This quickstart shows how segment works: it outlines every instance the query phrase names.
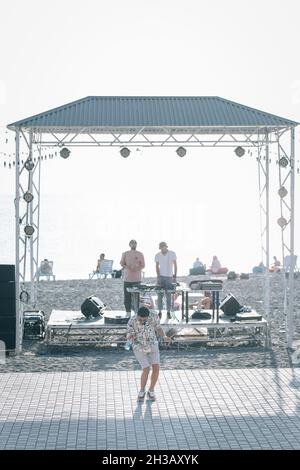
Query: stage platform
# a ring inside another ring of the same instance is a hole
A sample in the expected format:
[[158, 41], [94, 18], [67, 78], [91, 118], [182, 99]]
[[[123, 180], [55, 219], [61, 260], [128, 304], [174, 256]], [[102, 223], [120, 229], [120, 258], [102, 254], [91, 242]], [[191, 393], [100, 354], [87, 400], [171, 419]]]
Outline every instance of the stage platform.
[[[221, 315], [218, 323], [213, 321], [212, 311], [208, 310], [201, 312], [211, 319], [195, 319], [191, 318], [194, 311], [189, 311], [189, 322], [183, 321], [179, 310], [172, 313], [172, 318], [168, 320], [164, 311], [161, 320], [161, 325], [167, 335], [173, 337], [173, 345], [182, 346], [197, 342], [212, 343], [225, 342], [233, 345], [246, 340], [255, 340], [266, 347], [270, 347], [270, 337], [268, 324], [266, 320], [232, 321], [227, 317]], [[125, 311], [106, 311], [102, 318], [87, 319], [80, 311], [67, 311], [53, 310], [47, 323], [45, 340], [47, 345], [67, 345], [96, 344], [101, 346], [116, 347], [124, 345], [126, 341], [127, 324], [122, 323], [105, 323], [105, 317], [109, 317], [111, 321], [123, 321], [126, 316]]]

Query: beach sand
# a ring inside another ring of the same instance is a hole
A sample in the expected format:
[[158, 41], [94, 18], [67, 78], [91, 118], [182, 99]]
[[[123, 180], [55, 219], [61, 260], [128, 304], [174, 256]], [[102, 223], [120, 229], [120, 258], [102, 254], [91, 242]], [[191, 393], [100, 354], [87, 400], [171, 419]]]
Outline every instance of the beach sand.
[[[192, 346], [186, 350], [167, 348], [161, 350], [161, 369], [170, 369], [219, 368], [270, 367], [291, 367], [291, 361], [286, 349], [285, 344], [283, 305], [283, 278], [281, 274], [270, 274], [271, 292], [270, 296], [271, 302], [270, 322], [271, 340], [272, 344], [270, 348], [254, 345], [236, 346], [206, 345]], [[68, 371], [125, 370], [140, 369], [132, 351], [126, 351], [122, 348], [114, 349], [104, 349], [96, 346], [58, 347], [47, 348], [43, 340], [24, 340], [22, 354], [18, 356], [10, 356], [6, 358], [5, 364], [0, 365], [0, 372]], [[97, 295], [111, 310], [123, 310], [123, 283], [121, 279], [105, 279], [103, 280], [87, 280], [41, 281], [38, 285], [37, 309], [44, 311], [47, 321], [52, 310], [79, 310], [82, 303], [89, 295]], [[224, 298], [230, 291], [242, 305], [248, 305], [263, 315], [264, 277], [259, 274], [248, 279], [223, 280], [223, 289], [220, 295], [220, 299]], [[295, 279], [295, 316], [296, 320], [295, 339], [300, 339], [300, 279]], [[198, 277], [180, 277], [178, 280], [188, 283]], [[155, 283], [155, 278], [148, 278], [143, 280], [148, 283]]]

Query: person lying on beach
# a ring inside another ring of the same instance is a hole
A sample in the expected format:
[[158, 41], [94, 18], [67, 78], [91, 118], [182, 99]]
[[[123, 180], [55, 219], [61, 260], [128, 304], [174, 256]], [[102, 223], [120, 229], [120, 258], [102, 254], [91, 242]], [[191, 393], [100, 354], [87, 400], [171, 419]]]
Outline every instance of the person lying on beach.
[[171, 339], [170, 337], [165, 335], [164, 331], [160, 325], [158, 317], [155, 312], [150, 312], [149, 308], [143, 306], [138, 309], [137, 314], [132, 317], [128, 322], [127, 327], [127, 340], [132, 341], [132, 348], [136, 358], [141, 366], [142, 370], [140, 385], [140, 390], [138, 394], [138, 401], [143, 401], [146, 393], [145, 390], [151, 366], [152, 366], [152, 371], [149, 389], [147, 395], [149, 400], [155, 401], [155, 394], [154, 390], [159, 376], [160, 358], [158, 343], [156, 332], [165, 341], [169, 343]]

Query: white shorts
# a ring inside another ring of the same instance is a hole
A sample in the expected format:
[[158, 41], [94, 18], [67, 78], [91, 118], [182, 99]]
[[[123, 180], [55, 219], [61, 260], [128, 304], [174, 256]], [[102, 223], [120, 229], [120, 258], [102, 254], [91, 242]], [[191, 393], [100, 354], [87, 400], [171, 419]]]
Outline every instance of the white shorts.
[[152, 364], [159, 364], [160, 362], [160, 355], [158, 345], [158, 343], [155, 344], [151, 346], [151, 351], [148, 353], [141, 351], [134, 351], [135, 356], [138, 361], [143, 369], [148, 367]]

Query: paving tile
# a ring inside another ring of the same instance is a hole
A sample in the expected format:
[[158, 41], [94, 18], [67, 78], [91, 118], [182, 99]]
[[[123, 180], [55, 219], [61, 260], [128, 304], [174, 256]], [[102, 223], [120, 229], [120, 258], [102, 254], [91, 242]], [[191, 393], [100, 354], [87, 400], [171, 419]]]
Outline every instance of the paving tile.
[[133, 371], [105, 371], [82, 373], [78, 372], [48, 373], [14, 373], [0, 374], [0, 449], [178, 449], [300, 449], [300, 389], [289, 384], [300, 382], [300, 371], [287, 369], [249, 369], [208, 370], [162, 371], [156, 392], [158, 400], [154, 403], [137, 404], [136, 397], [141, 373]]

